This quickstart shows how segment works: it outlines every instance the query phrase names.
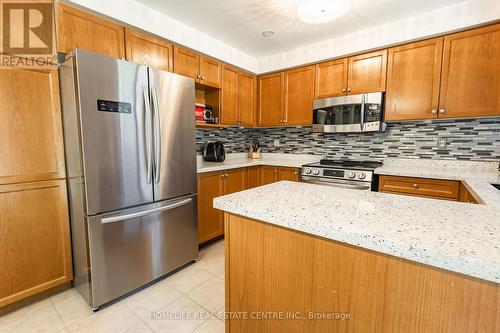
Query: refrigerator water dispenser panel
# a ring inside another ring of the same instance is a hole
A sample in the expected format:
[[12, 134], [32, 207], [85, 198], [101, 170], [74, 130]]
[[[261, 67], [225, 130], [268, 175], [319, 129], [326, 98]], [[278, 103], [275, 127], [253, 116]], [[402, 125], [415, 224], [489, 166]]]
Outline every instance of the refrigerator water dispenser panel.
[[122, 102], [118, 102], [98, 99], [97, 102], [97, 107], [98, 111], [110, 112], [123, 113], [130, 113], [132, 112], [132, 108], [131, 103]]

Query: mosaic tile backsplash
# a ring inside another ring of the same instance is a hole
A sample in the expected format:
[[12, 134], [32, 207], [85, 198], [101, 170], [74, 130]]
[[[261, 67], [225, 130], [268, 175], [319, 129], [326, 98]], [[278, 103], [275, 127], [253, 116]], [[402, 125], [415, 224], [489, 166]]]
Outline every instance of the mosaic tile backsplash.
[[[337, 159], [382, 159], [387, 157], [468, 160], [500, 161], [500, 118], [486, 118], [482, 119], [417, 121], [419, 122], [388, 123], [387, 130], [383, 133], [343, 134], [334, 134], [312, 133], [310, 127], [245, 129], [233, 128], [214, 131], [197, 129], [198, 153], [202, 153], [204, 143], [210, 140], [222, 140], [225, 144], [227, 153], [245, 152], [249, 143], [255, 138], [259, 140], [264, 152], [307, 154], [321, 155]], [[437, 145], [439, 138], [447, 138], [447, 149], [439, 149]], [[274, 139], [279, 139], [280, 145], [274, 146]]]

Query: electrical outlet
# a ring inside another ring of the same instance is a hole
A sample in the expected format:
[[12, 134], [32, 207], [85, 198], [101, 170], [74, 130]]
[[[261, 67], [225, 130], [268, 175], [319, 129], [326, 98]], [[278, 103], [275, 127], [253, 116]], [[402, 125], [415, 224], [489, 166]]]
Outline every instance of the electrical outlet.
[[447, 146], [447, 138], [445, 137], [440, 137], [442, 138], [438, 138], [438, 140], [437, 145], [438, 149], [442, 150], [446, 150]]
[[279, 147], [280, 145], [280, 140], [278, 139], [274, 139], [274, 147]]

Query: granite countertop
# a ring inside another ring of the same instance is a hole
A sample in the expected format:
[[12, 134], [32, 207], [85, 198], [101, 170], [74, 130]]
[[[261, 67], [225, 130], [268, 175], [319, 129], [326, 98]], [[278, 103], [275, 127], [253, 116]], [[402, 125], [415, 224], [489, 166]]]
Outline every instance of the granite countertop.
[[197, 173], [201, 173], [225, 170], [239, 168], [263, 165], [291, 167], [301, 168], [303, 164], [316, 162], [320, 160], [322, 156], [291, 154], [269, 154], [263, 153], [261, 159], [252, 159], [248, 158], [246, 153], [236, 153], [234, 154], [227, 154], [225, 162], [207, 162], [203, 160], [201, 156], [198, 156], [197, 164], [198, 168]]
[[461, 180], [484, 204], [473, 204], [349, 189], [284, 181], [232, 194], [214, 199], [214, 207], [228, 212], [356, 246], [494, 282], [500, 284], [500, 192], [489, 183], [500, 183], [500, 176], [497, 163], [482, 163], [389, 159], [375, 173], [393, 175]]

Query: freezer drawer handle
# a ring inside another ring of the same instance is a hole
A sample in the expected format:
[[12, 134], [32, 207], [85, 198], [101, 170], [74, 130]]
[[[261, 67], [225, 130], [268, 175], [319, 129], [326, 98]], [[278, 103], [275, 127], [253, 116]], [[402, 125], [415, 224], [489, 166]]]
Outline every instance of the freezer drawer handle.
[[152, 209], [145, 211], [127, 214], [116, 216], [107, 217], [102, 219], [101, 222], [103, 224], [117, 222], [145, 216], [155, 213], [174, 209], [188, 204], [192, 202], [192, 198], [189, 198], [169, 205]]

